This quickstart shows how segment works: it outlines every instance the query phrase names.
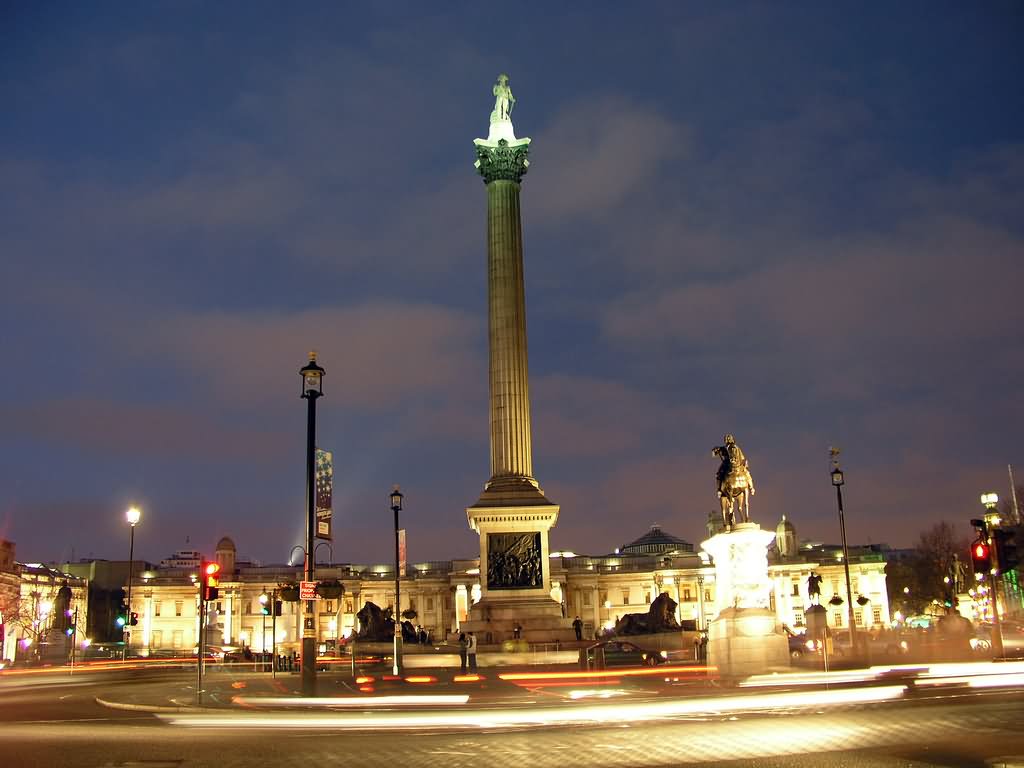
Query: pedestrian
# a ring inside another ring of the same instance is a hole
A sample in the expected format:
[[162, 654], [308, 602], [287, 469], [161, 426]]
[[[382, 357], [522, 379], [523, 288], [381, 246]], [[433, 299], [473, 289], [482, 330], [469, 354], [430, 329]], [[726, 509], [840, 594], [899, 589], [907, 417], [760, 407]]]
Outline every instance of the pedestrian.
[[469, 669], [470, 672], [477, 672], [477, 640], [474, 633], [470, 632], [467, 641], [467, 653]]
[[519, 640], [521, 637], [522, 628], [521, 625], [517, 622], [513, 627], [513, 631], [514, 639]]
[[461, 667], [461, 674], [466, 674], [467, 670], [467, 638], [465, 633], [460, 633], [459, 638], [459, 651]]
[[583, 624], [579, 616], [577, 615], [572, 623], [572, 626], [574, 630], [577, 641], [582, 640], [582, 636]]

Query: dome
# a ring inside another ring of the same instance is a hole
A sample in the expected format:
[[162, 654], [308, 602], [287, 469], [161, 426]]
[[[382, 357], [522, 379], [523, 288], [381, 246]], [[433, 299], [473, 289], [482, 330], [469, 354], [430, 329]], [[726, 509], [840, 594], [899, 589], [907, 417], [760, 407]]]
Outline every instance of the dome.
[[781, 557], [794, 557], [797, 553], [797, 539], [795, 526], [783, 515], [776, 529], [776, 550]]
[[226, 536], [219, 540], [216, 546], [216, 551], [236, 551], [235, 545], [232, 539]]
[[693, 544], [665, 532], [655, 523], [647, 533], [629, 544], [623, 545], [620, 549], [621, 553], [633, 555], [646, 554], [662, 554], [666, 552], [678, 550], [692, 552]]
[[795, 526], [787, 519], [784, 513], [778, 525], [776, 530], [778, 535], [784, 532], [790, 532], [795, 533]]

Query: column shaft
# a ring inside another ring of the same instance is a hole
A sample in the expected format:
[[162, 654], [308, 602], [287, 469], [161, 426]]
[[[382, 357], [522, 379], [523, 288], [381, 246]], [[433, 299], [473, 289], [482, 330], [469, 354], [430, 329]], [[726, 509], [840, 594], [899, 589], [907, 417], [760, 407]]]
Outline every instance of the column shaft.
[[488, 258], [490, 429], [492, 479], [505, 476], [532, 477], [531, 430], [528, 379], [527, 345], [519, 184], [514, 181], [497, 179], [487, 184], [488, 200]]

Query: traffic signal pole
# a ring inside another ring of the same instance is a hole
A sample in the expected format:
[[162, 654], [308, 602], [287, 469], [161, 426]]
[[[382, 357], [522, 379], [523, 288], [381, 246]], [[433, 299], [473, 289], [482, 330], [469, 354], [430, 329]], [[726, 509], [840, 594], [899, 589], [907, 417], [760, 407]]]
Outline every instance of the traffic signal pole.
[[201, 584], [199, 599], [199, 636], [197, 648], [197, 684], [196, 688], [197, 704], [202, 704], [202, 682], [204, 647], [204, 643], [205, 607], [206, 603], [204, 594], [205, 586]]

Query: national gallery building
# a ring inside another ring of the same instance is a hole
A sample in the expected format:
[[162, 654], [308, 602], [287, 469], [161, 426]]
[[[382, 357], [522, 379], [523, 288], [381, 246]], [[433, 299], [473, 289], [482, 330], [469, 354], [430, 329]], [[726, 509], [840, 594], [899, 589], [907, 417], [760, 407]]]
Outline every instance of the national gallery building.
[[[693, 545], [656, 527], [606, 556], [588, 556], [556, 551], [549, 555], [551, 598], [569, 619], [580, 616], [587, 640], [628, 613], [645, 613], [656, 596], [666, 592], [678, 603], [676, 616], [685, 629], [704, 629], [723, 607], [716, 602], [715, 567]], [[259, 566], [237, 560], [235, 544], [227, 536], [218, 543], [214, 558], [221, 566], [219, 597], [207, 606], [207, 642], [258, 651], [271, 650], [275, 632], [279, 655], [301, 651], [303, 603], [282, 601], [280, 615], [274, 616], [272, 607], [281, 589], [302, 579], [302, 566], [271, 565]], [[131, 610], [140, 616], [131, 638], [131, 646], [139, 651], [189, 653], [197, 643], [199, 552], [180, 552], [153, 569], [139, 573], [133, 584]], [[820, 577], [820, 602], [828, 608], [830, 626], [847, 627], [847, 606], [832, 598], [846, 599], [845, 577], [840, 547], [798, 542], [793, 525], [783, 517], [776, 530], [776, 544], [769, 553], [770, 605], [781, 623], [798, 630], [804, 625], [804, 611], [810, 604], [807, 579], [814, 572]], [[414, 625], [421, 625], [436, 643], [444, 640], [467, 620], [471, 606], [482, 597], [478, 559], [411, 563], [401, 581], [401, 609], [415, 611]], [[394, 565], [317, 564], [317, 581], [338, 580], [345, 586], [341, 598], [316, 600], [317, 635], [322, 653], [358, 629], [357, 612], [369, 601], [383, 608], [394, 607]], [[883, 548], [850, 547], [850, 570], [858, 627], [871, 628], [887, 625], [890, 619]], [[510, 638], [493, 636], [481, 640], [496, 643]], [[716, 532], [709, 517], [709, 535]]]

